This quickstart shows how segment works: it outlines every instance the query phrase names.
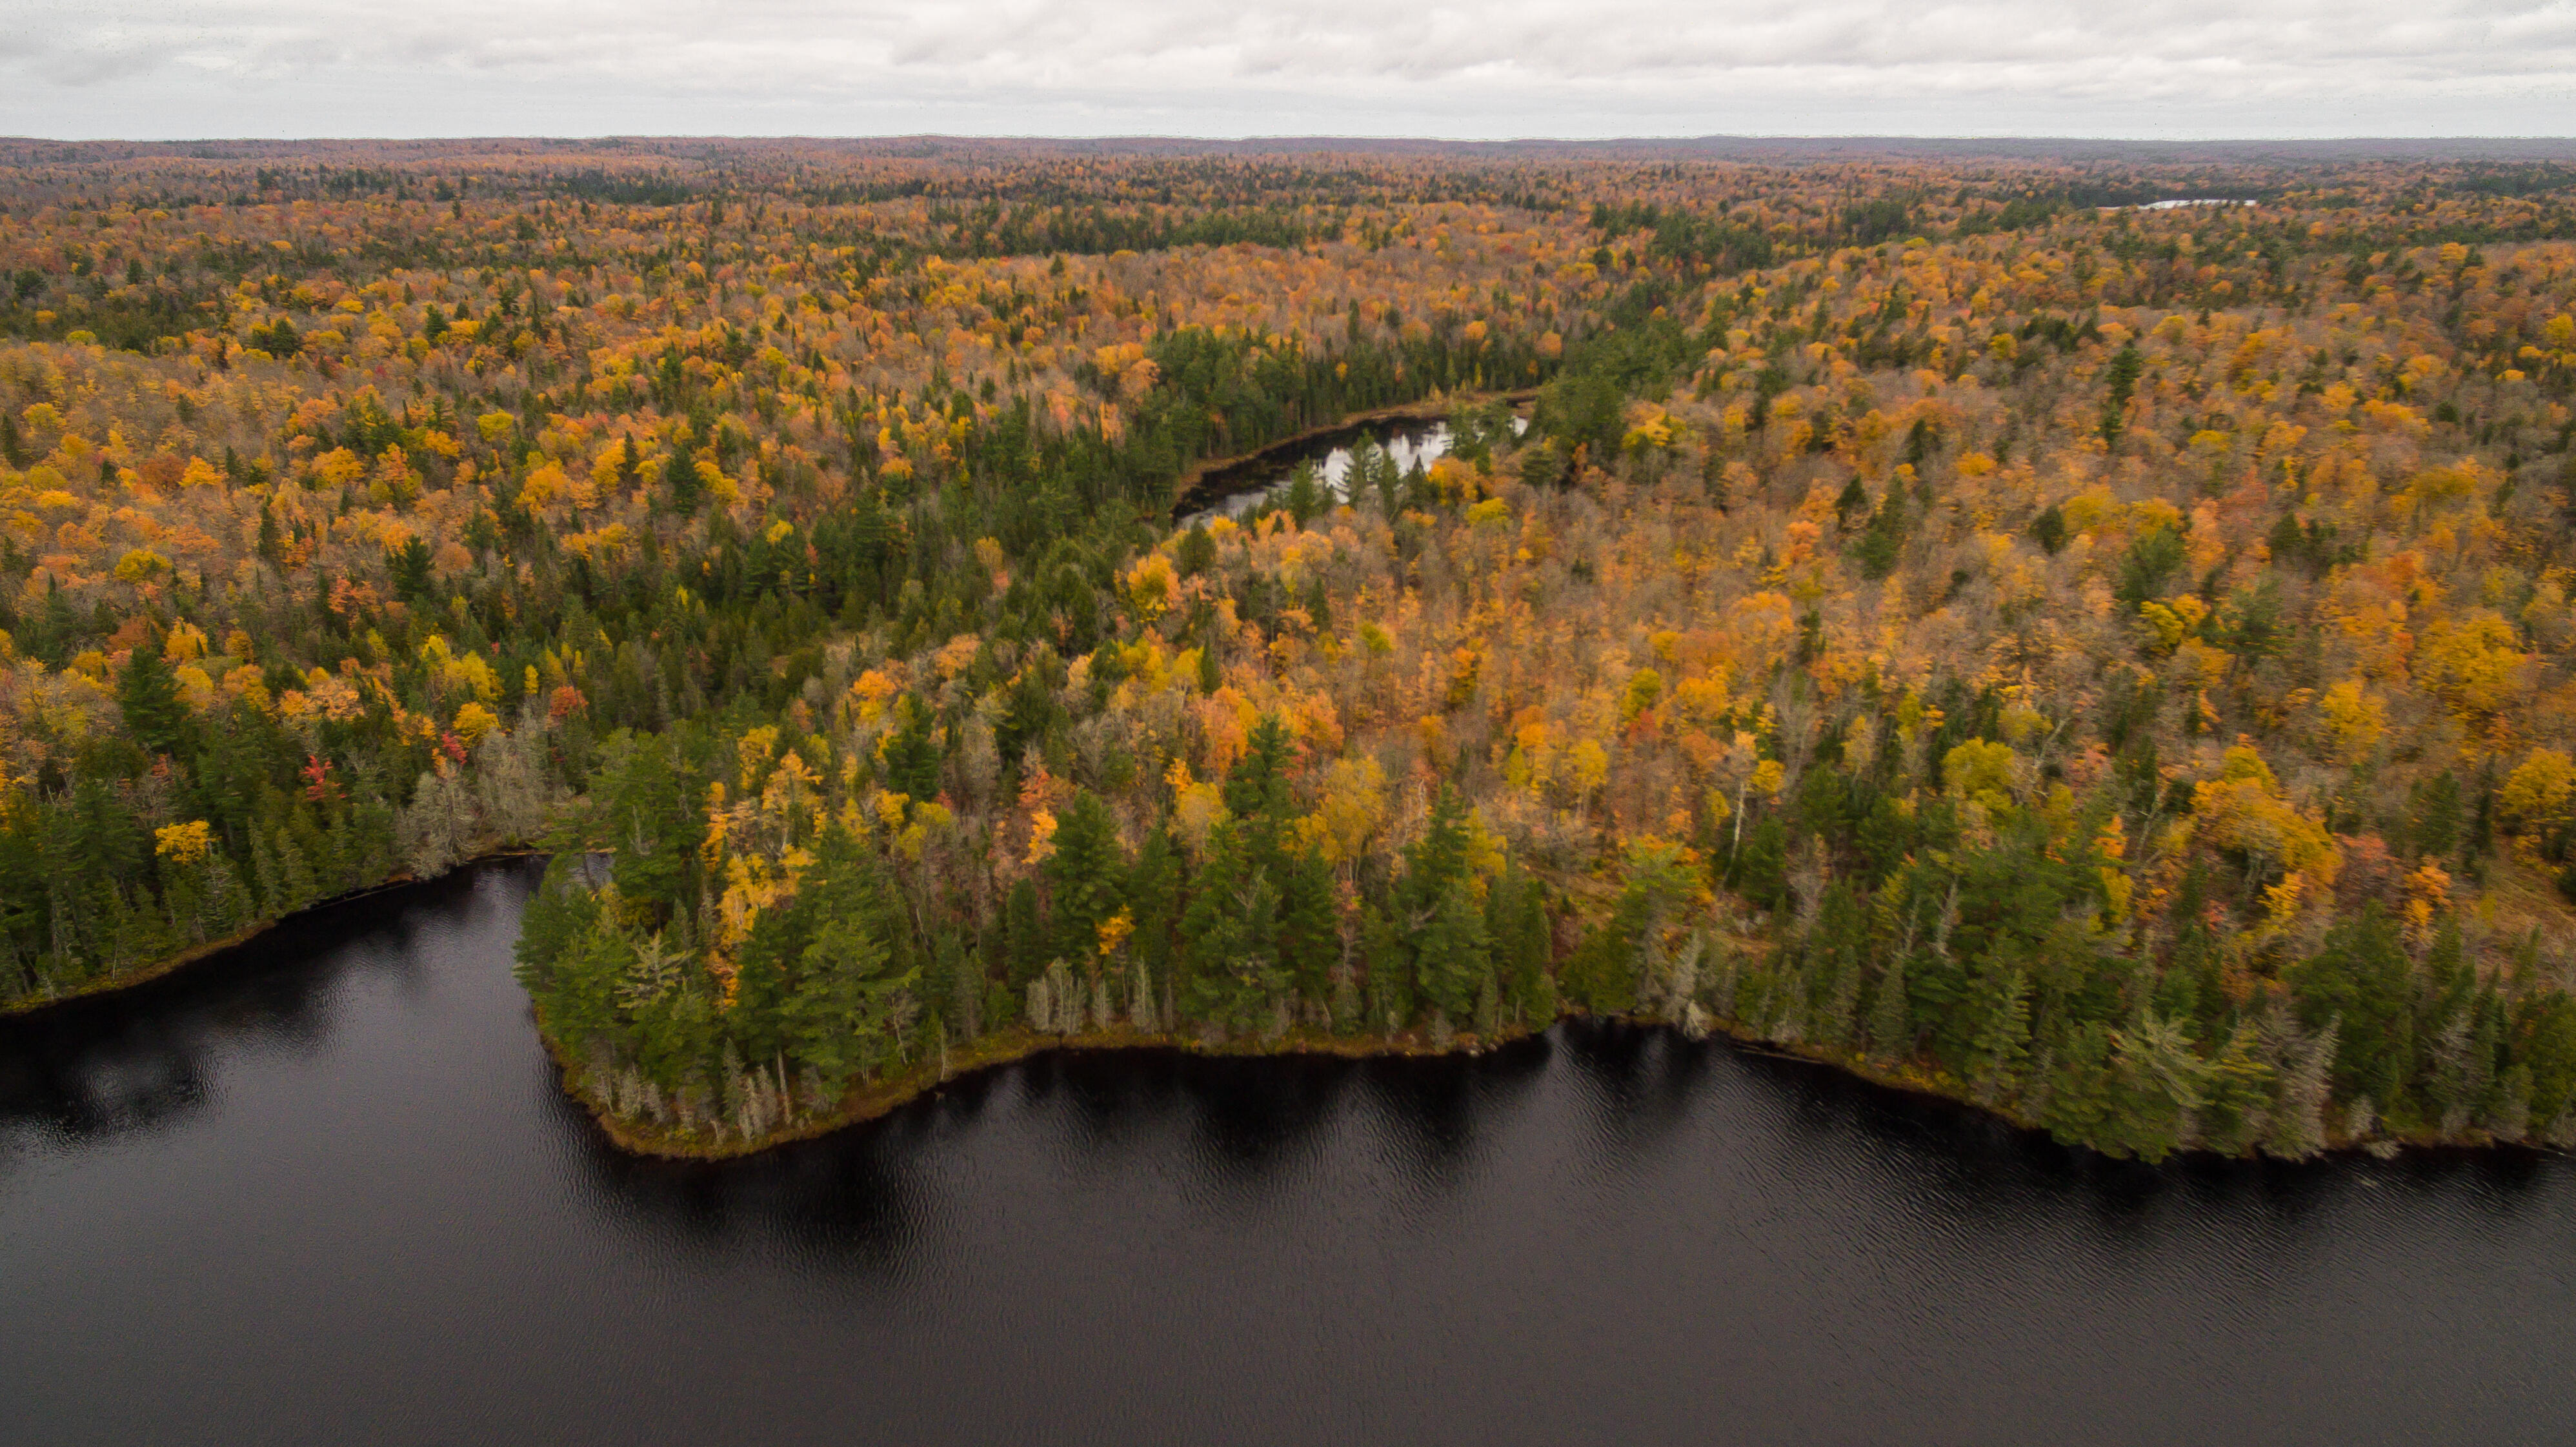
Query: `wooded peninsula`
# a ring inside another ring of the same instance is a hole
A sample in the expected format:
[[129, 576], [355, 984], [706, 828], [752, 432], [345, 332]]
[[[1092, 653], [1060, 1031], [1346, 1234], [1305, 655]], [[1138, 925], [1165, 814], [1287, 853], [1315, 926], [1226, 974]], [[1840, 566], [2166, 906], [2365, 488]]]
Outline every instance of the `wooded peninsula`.
[[[518, 946], [536, 1029], [621, 1144], [674, 1154], [734, 1154], [873, 1113], [966, 1067], [1061, 1042], [1354, 1052], [1483, 1049], [1577, 1011], [1760, 1040], [2127, 1157], [2576, 1140], [2576, 161], [2134, 146], [1917, 149], [919, 141], [0, 144], [0, 1004], [23, 1009], [127, 983], [302, 907], [510, 846], [554, 856]], [[1185, 482], [1221, 460], [1385, 409], [1446, 419], [1447, 452], [1423, 467], [1363, 443], [1338, 486], [1305, 467], [1243, 516], [1176, 527]]]

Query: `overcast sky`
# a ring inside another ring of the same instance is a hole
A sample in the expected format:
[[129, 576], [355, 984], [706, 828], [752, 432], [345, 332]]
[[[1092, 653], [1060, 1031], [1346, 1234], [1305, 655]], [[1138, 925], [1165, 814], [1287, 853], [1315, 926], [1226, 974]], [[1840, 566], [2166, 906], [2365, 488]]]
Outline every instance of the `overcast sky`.
[[1190, 0], [522, 0], [82, 0], [0, 0], [0, 133], [51, 137], [376, 136], [672, 134], [1418, 135], [1461, 138], [1831, 134], [2209, 136], [2576, 135], [2576, 0], [2105, 0], [2068, 4], [2013, 0], [1458, 0], [1272, 0], [1241, 7]]

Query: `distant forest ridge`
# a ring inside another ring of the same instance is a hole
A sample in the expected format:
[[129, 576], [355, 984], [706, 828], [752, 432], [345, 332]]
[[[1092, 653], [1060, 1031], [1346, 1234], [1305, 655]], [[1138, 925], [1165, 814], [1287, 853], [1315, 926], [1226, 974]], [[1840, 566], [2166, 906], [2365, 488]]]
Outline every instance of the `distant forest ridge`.
[[0, 136], [0, 165], [85, 164], [163, 157], [231, 161], [264, 159], [333, 160], [361, 155], [380, 162], [457, 160], [491, 156], [560, 158], [595, 152], [620, 152], [704, 161], [786, 151], [823, 152], [850, 158], [963, 159], [985, 154], [1025, 158], [1049, 155], [1170, 156], [1352, 155], [1514, 160], [1678, 160], [1807, 165], [1842, 160], [2112, 162], [2125, 164], [2254, 163], [2324, 165], [2374, 161], [2576, 161], [2576, 137], [2457, 137], [2239, 138], [2166, 141], [2101, 137], [1731, 136], [1478, 140], [1351, 136], [1213, 138], [1170, 136], [1048, 137], [909, 135], [873, 137], [775, 137], [667, 136], [284, 139], [234, 138], [75, 141]]

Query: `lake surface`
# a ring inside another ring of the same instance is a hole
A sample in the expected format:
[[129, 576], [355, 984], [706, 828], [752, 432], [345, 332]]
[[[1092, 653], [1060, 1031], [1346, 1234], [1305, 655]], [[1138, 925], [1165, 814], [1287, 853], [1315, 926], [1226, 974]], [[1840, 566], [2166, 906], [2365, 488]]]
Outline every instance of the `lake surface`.
[[[1318, 482], [1333, 502], [1349, 502], [1351, 470], [1361, 449], [1374, 446], [1391, 459], [1399, 475], [1448, 455], [1453, 437], [1445, 420], [1365, 424], [1335, 430], [1350, 435], [1347, 442], [1335, 441], [1289, 449], [1228, 471], [1211, 484], [1225, 489], [1205, 507], [1183, 513], [1175, 525], [1184, 530], [1224, 517], [1238, 519], [1275, 497], [1283, 497], [1299, 468], [1312, 464]], [[1526, 428], [1528, 419], [1515, 416], [1511, 423], [1516, 436]]]
[[2074, 1156], [1939, 1104], [1890, 1095], [1809, 1066], [1645, 1030], [1575, 1027], [1489, 1058], [1418, 1062], [1214, 1061], [1167, 1053], [1058, 1056], [984, 1076], [878, 1123], [744, 1162], [695, 1166], [622, 1157], [558, 1093], [508, 968], [533, 866], [511, 863], [337, 909], [145, 988], [0, 1026], [0, 1443], [1507, 1443], [2564, 1442], [2576, 1418], [2576, 1169], [2555, 1157], [2444, 1155], [2290, 1168], [2219, 1164], [2151, 1169]]

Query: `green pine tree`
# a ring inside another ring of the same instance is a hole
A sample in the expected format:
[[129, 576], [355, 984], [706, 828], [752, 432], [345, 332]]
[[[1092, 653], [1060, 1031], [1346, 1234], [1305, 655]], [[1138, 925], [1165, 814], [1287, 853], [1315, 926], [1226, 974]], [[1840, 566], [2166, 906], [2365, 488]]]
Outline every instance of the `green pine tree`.
[[1891, 953], [1872, 994], [1867, 1026], [1868, 1046], [1874, 1054], [1901, 1062], [1909, 1059], [1914, 1055], [1915, 1035], [1906, 982], [1904, 952]]
[[1492, 975], [1492, 964], [1484, 923], [1484, 916], [1464, 879], [1453, 880], [1420, 933], [1416, 954], [1416, 976], [1419, 988], [1431, 1006], [1454, 1023], [1471, 1019], [1478, 995]]
[[117, 699], [127, 730], [150, 754], [175, 754], [182, 753], [190, 718], [179, 692], [175, 675], [163, 657], [161, 643], [148, 637], [134, 646], [117, 682]]
[[1128, 866], [1109, 810], [1097, 795], [1086, 789], [1079, 792], [1057, 824], [1053, 852], [1042, 867], [1051, 893], [1054, 954], [1082, 974], [1099, 958], [1099, 928], [1126, 907], [1125, 882]]

